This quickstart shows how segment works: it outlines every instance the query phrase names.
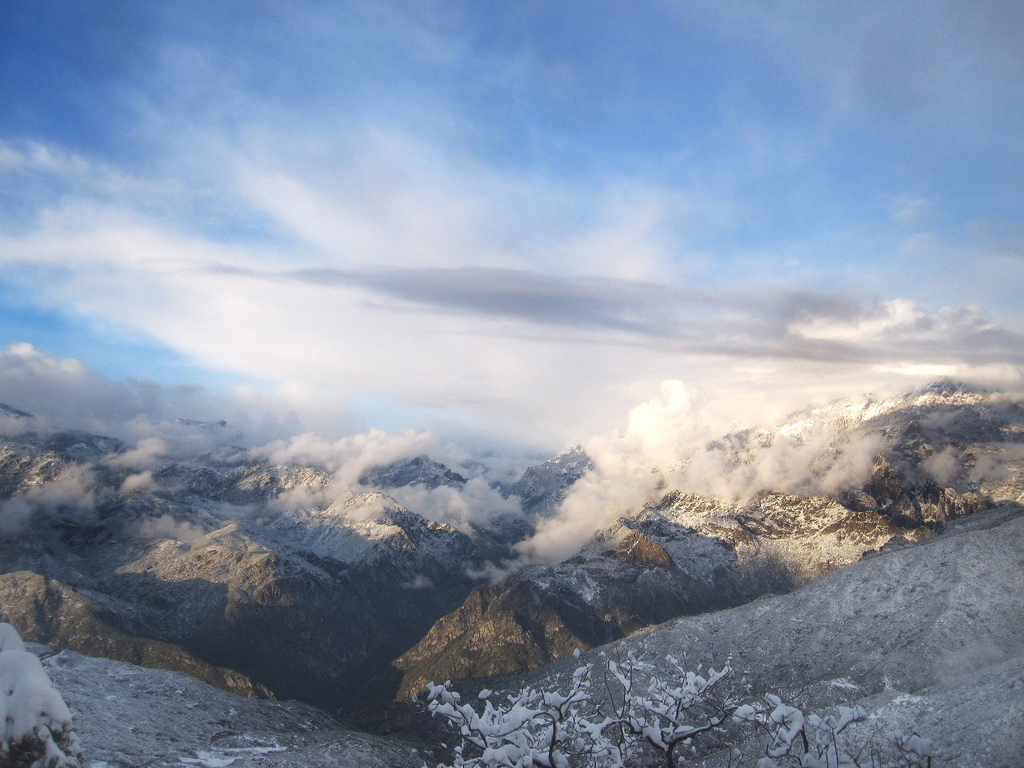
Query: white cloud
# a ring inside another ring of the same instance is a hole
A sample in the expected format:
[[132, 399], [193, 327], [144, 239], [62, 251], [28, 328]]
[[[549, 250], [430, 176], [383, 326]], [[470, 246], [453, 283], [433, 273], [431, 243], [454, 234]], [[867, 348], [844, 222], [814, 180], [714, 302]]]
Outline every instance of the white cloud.
[[665, 476], [660, 470], [677, 461], [706, 435], [707, 425], [700, 424], [693, 408], [693, 396], [680, 381], [670, 380], [662, 383], [659, 396], [637, 405], [629, 414], [629, 428], [592, 438], [583, 447], [594, 463], [594, 468], [572, 486], [555, 516], [540, 522], [535, 536], [517, 546], [517, 551], [528, 560], [558, 562], [572, 555], [597, 530], [610, 524], [619, 516], [644, 503], [655, 499], [665, 488]]
[[948, 447], [927, 458], [923, 463], [924, 468], [936, 482], [943, 486], [949, 486], [962, 468], [962, 463], [958, 451], [952, 447]]
[[431, 489], [422, 484], [391, 489], [386, 492], [407, 509], [421, 515], [429, 520], [445, 523], [470, 534], [475, 526], [485, 525], [501, 514], [519, 515], [522, 511], [516, 497], [505, 498], [482, 477], [469, 478], [465, 486], [459, 489], [444, 485]]
[[202, 538], [205, 534], [201, 527], [187, 521], [178, 521], [169, 513], [156, 518], [146, 518], [137, 527], [136, 534], [139, 538], [147, 541], [164, 539], [168, 539], [190, 543], [194, 543]]
[[108, 457], [105, 461], [109, 466], [126, 469], [144, 470], [153, 468], [160, 457], [166, 456], [169, 450], [167, 443], [159, 437], [149, 437], [139, 441], [136, 447], [119, 454]]
[[129, 475], [124, 479], [120, 487], [119, 491], [122, 496], [129, 496], [136, 493], [153, 489], [155, 484], [152, 472], [147, 470], [143, 472]]
[[[659, 395], [636, 406], [630, 411], [627, 430], [593, 438], [584, 446], [596, 466], [572, 486], [554, 518], [540, 522], [536, 535], [516, 548], [525, 561], [558, 562], [575, 553], [595, 532], [613, 523], [616, 518], [646, 503], [657, 501], [670, 489], [708, 495], [732, 501], [747, 500], [766, 490], [776, 490], [802, 495], [831, 495], [867, 482], [883, 442], [876, 434], [840, 442], [827, 426], [810, 421], [791, 433], [781, 432], [769, 441], [747, 445], [741, 458], [733, 454], [733, 449], [708, 441], [723, 436], [728, 422], [715, 417], [731, 410], [728, 396], [716, 399], [706, 393], [696, 394], [677, 380], [663, 382]], [[758, 427], [758, 421], [736, 424], [732, 427]]]
[[[277, 407], [319, 432], [348, 433], [357, 430], [356, 410], [374, 427], [391, 418], [443, 436], [501, 433], [550, 450], [617, 427], [637, 394], [671, 378], [704, 388], [718, 385], [729, 369], [775, 367], [773, 387], [799, 376], [814, 377], [824, 392], [837, 374], [873, 389], [921, 366], [1019, 364], [1022, 342], [1006, 334], [980, 357], [977, 335], [1002, 332], [986, 315], [927, 305], [896, 281], [901, 269], [873, 261], [885, 299], [866, 298], [856, 286], [833, 296], [813, 289], [832, 279], [807, 280], [806, 293], [764, 287], [788, 281], [789, 271], [762, 265], [788, 263], [789, 233], [744, 249], [737, 244], [767, 198], [742, 191], [751, 178], [793, 177], [830, 139], [753, 119], [727, 120], [730, 150], [699, 163], [687, 145], [643, 159], [645, 172], [602, 170], [576, 177], [565, 167], [518, 163], [489, 152], [478, 106], [410, 73], [422, 65], [475, 72], [474, 88], [495, 84], [521, 95], [583, 75], [579, 62], [547, 61], [524, 40], [511, 50], [481, 51], [438, 16], [407, 13], [385, 5], [366, 11], [335, 9], [313, 29], [304, 14], [275, 13], [273, 24], [317, 45], [299, 46], [291, 73], [346, 66], [339, 39], [371, 48], [403, 39], [402, 56], [380, 62], [387, 74], [358, 70], [374, 97], [360, 101], [351, 82], [329, 74], [318, 82], [330, 91], [310, 111], [298, 91], [247, 88], [250, 62], [176, 38], [159, 39], [158, 98], [142, 105], [136, 131], [158, 150], [134, 173], [48, 143], [0, 143], [0, 173], [50, 186], [52, 196], [25, 192], [26, 224], [0, 233], [0, 269], [31, 303], [66, 314], [101, 333], [162, 345], [196, 366], [266, 382]], [[666, 25], [680, 13], [757, 46], [756, 54], [823, 93], [829, 120], [902, 104], [886, 87], [889, 56], [903, 45], [913, 55], [894, 70], [909, 109], [930, 119], [1001, 91], [974, 95], [959, 87], [973, 61], [1014, 94], [1020, 91], [1006, 36], [981, 14], [944, 5], [923, 24], [879, 3], [853, 18], [840, 9], [768, 9], [754, 2], [725, 7], [698, 4], [665, 12]], [[898, 195], [882, 217], [910, 220], [940, 196]], [[306, 270], [334, 270], [377, 280], [330, 285], [282, 277]], [[118, 403], [86, 400], [77, 419], [101, 426]], [[456, 299], [423, 287], [425, 270], [446, 270], [438, 282], [463, 280]], [[398, 274], [420, 292], [381, 289], [382, 277]], [[168, 413], [166, 406], [133, 406], [150, 421]], [[861, 250], [834, 246], [841, 260], [863, 258]], [[938, 235], [926, 235], [914, 247], [935, 250]], [[946, 264], [936, 281], [954, 273], [963, 278], [964, 269]], [[277, 423], [247, 443], [282, 433]], [[832, 241], [831, 230], [804, 248]], [[970, 292], [968, 304], [991, 291]]]
[[322, 467], [334, 474], [334, 479], [344, 487], [355, 488], [361, 475], [371, 467], [390, 464], [402, 458], [410, 458], [429, 453], [437, 454], [441, 449], [435, 437], [429, 433], [409, 430], [394, 434], [374, 429], [334, 441], [308, 432], [285, 440], [278, 440], [250, 450], [252, 457], [268, 460], [273, 464], [309, 464]]
[[[44, 433], [71, 428], [119, 438], [136, 447], [108, 460], [113, 467], [147, 469], [160, 455], [183, 456], [209, 451], [231, 441], [244, 445], [296, 431], [298, 424], [284, 402], [272, 398], [215, 396], [195, 385], [160, 385], [150, 381], [130, 379], [112, 380], [94, 372], [74, 358], [57, 359], [24, 343], [15, 343], [0, 352], [0, 398], [8, 405], [33, 415], [29, 417], [5, 418], [0, 426], [5, 434], [16, 434], [31, 430]], [[228, 421], [225, 427], [217, 426], [222, 419]]]

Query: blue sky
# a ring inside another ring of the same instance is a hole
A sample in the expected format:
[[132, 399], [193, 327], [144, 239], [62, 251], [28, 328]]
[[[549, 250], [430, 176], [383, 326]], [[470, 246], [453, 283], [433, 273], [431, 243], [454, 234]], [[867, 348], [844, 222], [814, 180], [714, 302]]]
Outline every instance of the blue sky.
[[679, 380], [727, 424], [858, 391], [904, 389], [940, 374], [1019, 382], [1024, 356], [1021, 292], [1024, 269], [1024, 7], [1010, 2], [819, 3], [810, 2], [601, 2], [7, 3], [0, 7], [0, 345], [27, 343], [51, 358], [75, 358], [105, 378], [191, 384], [296, 414], [306, 428], [338, 433], [366, 427], [417, 428], [480, 442], [509, 440], [556, 448], [626, 424], [629, 410]]

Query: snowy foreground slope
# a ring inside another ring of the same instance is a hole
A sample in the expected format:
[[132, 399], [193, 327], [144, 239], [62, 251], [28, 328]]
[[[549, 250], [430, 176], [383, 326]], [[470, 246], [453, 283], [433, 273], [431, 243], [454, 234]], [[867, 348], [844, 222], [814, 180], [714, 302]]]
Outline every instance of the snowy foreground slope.
[[890, 728], [914, 729], [936, 741], [956, 766], [1020, 767], [1024, 762], [1024, 507], [1009, 503], [951, 524], [930, 540], [873, 555], [790, 593], [712, 614], [684, 618], [640, 633], [603, 649], [611, 654], [633, 653], [658, 665], [670, 653], [694, 666], [699, 663], [721, 666], [731, 655], [736, 671], [779, 692], [803, 690], [814, 706], [855, 703], [880, 714]]
[[[85, 758], [84, 768], [161, 768], [194, 766], [200, 768], [306, 766], [313, 768], [419, 768], [424, 762], [411, 745], [393, 737], [386, 740], [347, 730], [317, 709], [295, 702], [280, 702], [243, 698], [214, 688], [181, 673], [143, 668], [117, 661], [84, 656], [69, 650], [43, 658], [44, 668], [70, 708]], [[32, 649], [44, 655], [50, 652], [46, 646], [32, 645]]]

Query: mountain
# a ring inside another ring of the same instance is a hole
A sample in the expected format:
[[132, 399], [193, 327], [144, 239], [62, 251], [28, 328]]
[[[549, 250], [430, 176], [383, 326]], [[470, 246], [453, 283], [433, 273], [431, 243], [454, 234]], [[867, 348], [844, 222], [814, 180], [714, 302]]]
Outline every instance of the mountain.
[[377, 465], [364, 471], [358, 480], [361, 485], [385, 490], [404, 486], [421, 484], [430, 489], [438, 488], [443, 485], [455, 488], [462, 488], [468, 482], [466, 478], [438, 462], [432, 460], [424, 455], [410, 458], [398, 460], [388, 465]]
[[269, 690], [236, 671], [209, 664], [175, 644], [131, 635], [121, 629], [118, 619], [89, 597], [58, 582], [30, 572], [23, 571], [0, 575], [0, 620], [12, 623], [26, 641], [66, 648], [92, 656], [121, 659], [147, 667], [182, 671], [197, 679], [236, 694], [252, 698], [273, 698]]
[[426, 681], [525, 670], [627, 636], [676, 617], [706, 613], [785, 593], [872, 553], [913, 547], [980, 511], [1024, 501], [1024, 409], [1015, 397], [942, 382], [898, 399], [839, 403], [801, 412], [776, 427], [731, 433], [661, 470], [662, 490], [596, 533], [567, 561], [521, 569], [494, 585], [473, 576], [556, 513], [562, 498], [594, 465], [579, 447], [529, 470], [505, 492], [522, 500], [523, 514], [466, 532], [418, 516], [384, 493], [389, 482], [458, 489], [462, 475], [424, 456], [370, 470], [371, 485], [343, 490], [323, 468], [269, 464], [233, 447], [187, 460], [147, 454], [112, 438], [73, 432], [0, 438], [0, 611], [28, 637], [51, 645], [179, 670], [245, 695], [296, 698], [346, 716], [399, 694], [406, 697]]
[[618, 654], [632, 653], [657, 665], [669, 653], [690, 662], [719, 665], [731, 656], [737, 672], [781, 690], [804, 691], [812, 706], [860, 702], [870, 711], [880, 711], [893, 729], [912, 727], [938, 741], [956, 765], [1017, 766], [1024, 751], [1024, 734], [1019, 727], [1024, 709], [1024, 563], [1024, 506], [1015, 502], [1001, 502], [992, 509], [946, 525], [941, 533], [921, 542], [872, 555], [783, 596], [700, 617], [688, 617], [639, 633], [615, 646]]
[[317, 468], [208, 457], [189, 462], [164, 459], [143, 473], [131, 469], [132, 453], [116, 440], [75, 432], [47, 436], [25, 435], [0, 441], [0, 523], [8, 534], [0, 540], [0, 571], [16, 598], [2, 602], [4, 617], [32, 638], [64, 647], [192, 672], [229, 689], [310, 701], [331, 711], [356, 709], [395, 690], [388, 663], [420, 638], [438, 617], [459, 604], [474, 584], [465, 571], [482, 560], [472, 539], [447, 525], [426, 521], [381, 494], [328, 490], [330, 475]]
[[551, 517], [564, 499], [570, 487], [594, 467], [591, 459], [579, 445], [563, 453], [534, 466], [528, 467], [517, 481], [501, 487], [501, 492], [506, 497], [520, 498], [521, 514], [505, 513], [498, 515], [486, 525], [479, 528], [480, 538], [489, 544], [489, 552], [494, 559], [510, 559], [514, 554], [511, 547], [535, 534], [538, 521]]
[[[949, 522], [1000, 503], [1024, 500], [1024, 411], [1020, 403], [999, 393], [978, 392], [947, 382], [941, 382], [908, 395], [882, 402], [837, 403], [799, 413], [775, 428], [734, 433], [708, 445], [700, 458], [745, 480], [781, 459], [806, 464], [793, 493], [756, 489], [752, 498], [732, 500], [675, 489], [619, 518], [612, 526], [595, 534], [575, 556], [560, 564], [523, 570], [494, 586], [476, 588], [458, 610], [440, 619], [418, 644], [394, 661], [403, 676], [399, 696], [413, 696], [426, 682], [527, 670], [672, 618], [745, 603], [762, 595], [783, 593], [882, 548], [927, 539]], [[838, 468], [843, 469], [857, 455], [864, 469], [856, 484], [835, 482]], [[665, 475], [667, 485], [690, 467], [684, 460]]]
[[[860, 739], [888, 739], [893, 732], [914, 733], [933, 740], [944, 757], [933, 765], [1017, 768], [1024, 750], [1024, 684], [1024, 503], [1003, 501], [973, 516], [951, 522], [930, 538], [869, 554], [852, 565], [827, 574], [784, 595], [767, 597], [725, 610], [681, 618], [639, 632], [630, 637], [531, 671], [459, 684], [464, 701], [473, 701], [484, 686], [500, 701], [528, 686], [545, 691], [567, 691], [576, 668], [589, 661], [600, 669], [605, 659], [634, 659], [641, 691], [649, 678], [678, 679], [668, 656], [682, 661], [686, 669], [721, 669], [728, 660], [733, 670], [725, 684], [746, 700], [756, 699], [766, 689], [812, 713], [836, 706], [862, 706], [871, 717], [857, 730]], [[765, 755], [766, 735], [737, 730], [697, 739], [685, 764], [717, 768], [738, 763], [731, 749], [738, 746], [749, 766]], [[600, 700], [605, 687], [597, 685], [594, 693]]]
[[508, 495], [520, 496], [523, 511], [528, 517], [539, 518], [550, 517], [564, 498], [568, 489], [588, 471], [593, 468], [593, 462], [580, 445], [569, 450], [538, 465], [527, 468], [521, 478], [508, 487]]

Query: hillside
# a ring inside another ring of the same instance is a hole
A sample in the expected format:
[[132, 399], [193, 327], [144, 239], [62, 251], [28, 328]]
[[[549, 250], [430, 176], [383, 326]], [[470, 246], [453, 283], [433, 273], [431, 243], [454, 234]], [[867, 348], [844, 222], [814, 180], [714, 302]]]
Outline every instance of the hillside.
[[392, 737], [384, 739], [353, 732], [320, 711], [297, 702], [279, 702], [241, 698], [209, 686], [181, 673], [148, 669], [113, 660], [88, 657], [67, 650], [51, 656], [44, 646], [36, 646], [47, 672], [71, 710], [86, 761], [85, 768], [168, 768], [189, 765], [201, 768], [253, 765], [275, 768], [358, 766], [365, 768], [420, 768], [424, 762], [415, 744]]

